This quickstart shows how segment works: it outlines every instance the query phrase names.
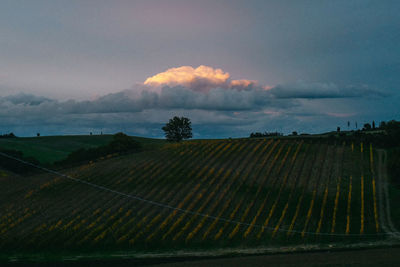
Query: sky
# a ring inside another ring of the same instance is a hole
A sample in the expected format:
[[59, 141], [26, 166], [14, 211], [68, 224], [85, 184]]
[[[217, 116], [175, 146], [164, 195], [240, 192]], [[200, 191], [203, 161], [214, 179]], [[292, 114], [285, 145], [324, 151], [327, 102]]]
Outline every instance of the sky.
[[338, 125], [344, 130], [359, 128], [366, 122], [400, 119], [400, 36], [399, 1], [370, 1], [366, 0], [334, 1], [201, 0], [157, 0], [130, 1], [82, 0], [77, 1], [57, 0], [2, 0], [0, 12], [0, 134], [12, 132], [19, 136], [52, 135], [124, 132], [133, 135], [152, 137], [163, 137], [162, 127], [173, 115], [191, 118], [194, 138], [246, 137], [252, 132], [278, 131], [285, 133], [297, 132], [317, 133], [335, 130]]

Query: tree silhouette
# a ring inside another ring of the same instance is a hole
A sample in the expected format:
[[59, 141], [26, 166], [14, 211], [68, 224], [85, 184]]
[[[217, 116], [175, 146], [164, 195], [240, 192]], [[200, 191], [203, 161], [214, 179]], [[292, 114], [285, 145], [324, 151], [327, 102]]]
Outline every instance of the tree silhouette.
[[371, 126], [369, 123], [365, 123], [363, 129], [364, 130], [369, 131], [367, 130], [371, 130], [372, 127]]
[[190, 119], [183, 117], [179, 117], [175, 116], [175, 117], [169, 120], [169, 121], [162, 129], [165, 133], [166, 139], [169, 141], [175, 142], [179, 142], [183, 140], [183, 139], [187, 139], [192, 138], [192, 131]]

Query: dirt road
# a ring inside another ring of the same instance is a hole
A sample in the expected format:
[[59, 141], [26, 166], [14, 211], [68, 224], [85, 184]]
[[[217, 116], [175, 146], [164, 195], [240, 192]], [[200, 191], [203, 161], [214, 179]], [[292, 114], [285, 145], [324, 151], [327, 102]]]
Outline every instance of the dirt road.
[[264, 266], [400, 266], [400, 248], [381, 248], [379, 249], [374, 249], [350, 251], [301, 253], [285, 254], [271, 255], [253, 256], [229, 258], [179, 262], [154, 265], [152, 266], [169, 267], [173, 267], [185, 266], [189, 267], [212, 266], [226, 266], [230, 267], [243, 266], [259, 267]]
[[380, 149], [378, 152], [378, 160], [379, 160], [377, 177], [378, 183], [379, 215], [381, 227], [385, 233], [390, 233], [390, 237], [400, 240], [400, 234], [393, 224], [390, 213], [391, 209], [388, 189], [389, 183], [387, 173], [387, 168], [386, 164], [387, 160], [387, 154], [385, 150]]

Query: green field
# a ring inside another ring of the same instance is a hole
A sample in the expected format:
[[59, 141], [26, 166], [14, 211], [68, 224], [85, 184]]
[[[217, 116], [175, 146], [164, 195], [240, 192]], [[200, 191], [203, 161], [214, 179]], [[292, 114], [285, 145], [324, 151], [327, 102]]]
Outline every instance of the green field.
[[[50, 164], [65, 159], [68, 155], [70, 153], [81, 148], [92, 148], [107, 144], [112, 140], [113, 135], [95, 135], [91, 136], [87, 135], [78, 135], [74, 136], [48, 136], [24, 138], [0, 138], [0, 148], [17, 150], [23, 152], [25, 157], [33, 157], [40, 161], [43, 164]], [[146, 149], [153, 149], [164, 143], [164, 140], [138, 137], [132, 137], [137, 141], [141, 143]]]
[[92, 163], [62, 171], [78, 181], [46, 173], [33, 176], [23, 177], [4, 171], [0, 172], [0, 248], [3, 253], [65, 251], [75, 252], [124, 251], [156, 251], [190, 249], [251, 248], [270, 246], [341, 243], [346, 244], [365, 242], [370, 243], [388, 239], [394, 230], [387, 215], [382, 169], [385, 165], [385, 154], [370, 144], [337, 142], [329, 143], [321, 139], [270, 139], [197, 140], [174, 144], [162, 144], [156, 140], [148, 145], [153, 148], [142, 152], [115, 158], [104, 158]]

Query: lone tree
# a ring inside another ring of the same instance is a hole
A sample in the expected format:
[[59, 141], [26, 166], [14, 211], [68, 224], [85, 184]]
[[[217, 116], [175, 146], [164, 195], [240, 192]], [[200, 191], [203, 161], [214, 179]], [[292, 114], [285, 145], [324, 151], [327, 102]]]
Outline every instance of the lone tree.
[[183, 117], [179, 117], [175, 116], [175, 117], [169, 120], [169, 121], [162, 129], [165, 133], [166, 138], [168, 141], [175, 142], [179, 142], [183, 140], [183, 139], [187, 139], [192, 138], [192, 131], [190, 119]]

